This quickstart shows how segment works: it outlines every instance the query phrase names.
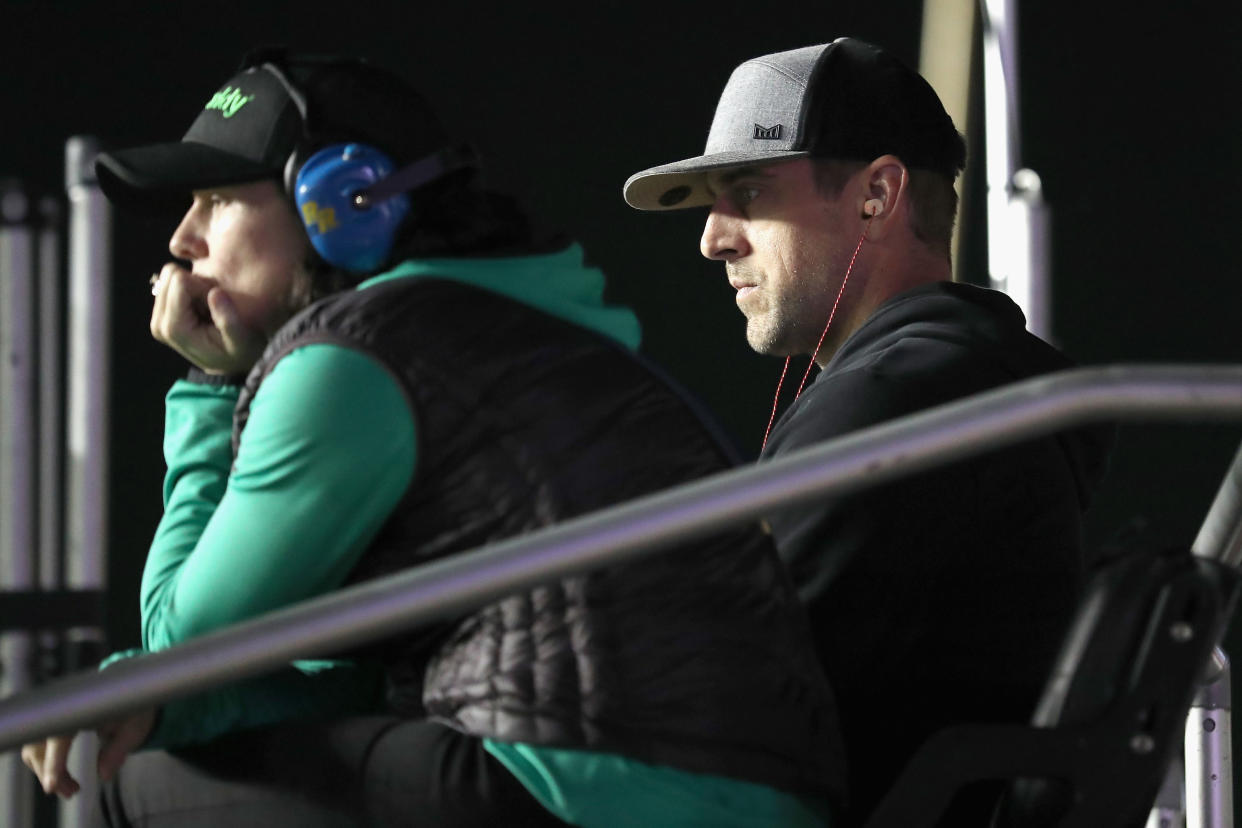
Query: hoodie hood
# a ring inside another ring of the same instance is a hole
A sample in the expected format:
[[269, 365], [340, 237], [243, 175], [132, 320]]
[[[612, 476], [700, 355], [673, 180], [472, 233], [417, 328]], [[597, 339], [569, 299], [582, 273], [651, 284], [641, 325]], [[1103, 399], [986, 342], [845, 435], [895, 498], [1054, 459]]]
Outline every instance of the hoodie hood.
[[855, 367], [859, 360], [873, 359], [895, 343], [913, 339], [980, 348], [997, 368], [1017, 380], [1043, 373], [1073, 367], [1073, 362], [1055, 348], [1027, 331], [1025, 318], [1020, 308], [1006, 295], [997, 291], [960, 283], [939, 282], [904, 291], [880, 306], [840, 348], [825, 372]]
[[455, 281], [494, 292], [612, 339], [631, 350], [637, 350], [641, 340], [641, 327], [636, 315], [628, 307], [607, 305], [604, 301], [605, 276], [599, 269], [585, 264], [584, 250], [575, 242], [560, 250], [549, 253], [501, 257], [411, 259], [401, 263], [392, 270], [364, 281], [358, 289], [400, 278], [435, 278]]
[[[948, 401], [1048, 373], [1073, 368], [1076, 364], [1054, 347], [1027, 331], [1023, 311], [1006, 295], [997, 291], [960, 283], [941, 282], [917, 287], [894, 297], [880, 307], [843, 344], [820, 376], [863, 370], [884, 375], [928, 377], [938, 387], [915, 392]], [[1086, 427], [1056, 435], [1077, 482], [1080, 503], [1085, 507], [1104, 476], [1115, 430], [1112, 425]]]

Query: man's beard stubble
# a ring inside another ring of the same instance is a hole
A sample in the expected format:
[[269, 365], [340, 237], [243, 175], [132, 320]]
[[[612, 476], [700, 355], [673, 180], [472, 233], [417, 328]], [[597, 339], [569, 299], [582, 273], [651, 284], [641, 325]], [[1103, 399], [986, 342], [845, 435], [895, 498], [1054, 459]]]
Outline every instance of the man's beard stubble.
[[809, 354], [814, 342], [808, 347], [801, 341], [805, 333], [799, 329], [798, 321], [806, 303], [801, 295], [785, 296], [774, 294], [768, 281], [745, 265], [727, 263], [726, 271], [730, 278], [757, 285], [757, 295], [761, 300], [760, 307], [748, 313], [739, 308], [747, 319], [746, 334], [748, 345], [756, 352], [764, 355], [782, 357]]

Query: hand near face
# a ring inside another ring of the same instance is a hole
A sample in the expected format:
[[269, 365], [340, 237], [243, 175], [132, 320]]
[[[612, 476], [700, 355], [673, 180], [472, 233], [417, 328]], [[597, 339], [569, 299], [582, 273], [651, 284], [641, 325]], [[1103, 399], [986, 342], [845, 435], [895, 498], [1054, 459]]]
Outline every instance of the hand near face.
[[268, 338], [265, 332], [248, 326], [242, 321], [231, 298], [215, 281], [198, 276], [173, 262], [163, 267], [152, 289], [155, 298], [150, 324], [151, 335], [157, 340], [171, 347], [200, 369], [208, 373], [225, 375], [247, 373], [262, 353]]
[[152, 336], [177, 350], [199, 368], [214, 374], [240, 374], [250, 371], [271, 336], [310, 300], [310, 240], [287, 196], [275, 181], [266, 180], [194, 191], [192, 202], [168, 242], [171, 256], [188, 264], [188, 269], [173, 263], [165, 265], [153, 287], [156, 298], [151, 321]]
[[[152, 709], [118, 719], [99, 727], [100, 746], [97, 761], [97, 771], [101, 781], [110, 781], [130, 754], [145, 742], [154, 726], [156, 711]], [[77, 735], [57, 736], [25, 745], [21, 752], [22, 760], [37, 776], [44, 791], [68, 800], [80, 790], [80, 784], [69, 772], [67, 766], [70, 750]]]

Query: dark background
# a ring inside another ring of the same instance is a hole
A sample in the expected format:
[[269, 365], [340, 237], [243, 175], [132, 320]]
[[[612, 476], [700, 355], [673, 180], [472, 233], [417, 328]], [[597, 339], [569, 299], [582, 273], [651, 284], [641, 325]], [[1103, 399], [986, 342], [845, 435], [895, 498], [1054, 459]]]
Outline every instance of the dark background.
[[[17, 176], [38, 192], [60, 192], [65, 137], [93, 133], [111, 147], [178, 137], [250, 46], [278, 42], [305, 50], [362, 54], [405, 75], [427, 94], [452, 129], [482, 150], [492, 185], [518, 194], [547, 225], [570, 231], [610, 278], [610, 298], [634, 306], [645, 324], [645, 349], [716, 410], [745, 453], [756, 453], [781, 363], [750, 353], [721, 267], [697, 255], [702, 210], [656, 215], [634, 212], [621, 201], [621, 184], [635, 170], [699, 153], [720, 90], [733, 66], [746, 58], [850, 34], [875, 41], [917, 66], [922, 7], [917, 2], [644, 4], [394, 3], [138, 3], [10, 2], [0, 5], [0, 176]], [[1040, 173], [1053, 214], [1053, 311], [1056, 342], [1084, 364], [1152, 361], [1242, 362], [1242, 291], [1233, 254], [1239, 226], [1240, 16], [1236, 2], [1143, 4], [1019, 2], [1022, 162]], [[160, 508], [162, 394], [185, 366], [149, 338], [147, 277], [164, 262], [171, 224], [147, 224], [118, 215], [115, 258], [111, 524], [112, 634], [117, 647], [137, 640], [137, 575]], [[1088, 528], [1095, 549], [1128, 525], [1141, 525], [1151, 543], [1190, 543], [1242, 434], [1236, 425], [1126, 426]], [[969, 281], [983, 281], [982, 157], [977, 153], [964, 204], [962, 261]], [[981, 126], [969, 135], [974, 150], [982, 148]]]

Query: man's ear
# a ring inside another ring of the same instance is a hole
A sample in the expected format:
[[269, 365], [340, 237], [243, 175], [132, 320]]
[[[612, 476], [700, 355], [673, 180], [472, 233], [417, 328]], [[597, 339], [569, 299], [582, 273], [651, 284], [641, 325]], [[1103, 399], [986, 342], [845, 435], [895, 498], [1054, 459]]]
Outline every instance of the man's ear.
[[893, 219], [902, 217], [907, 210], [908, 200], [907, 194], [908, 174], [907, 167], [894, 155], [884, 155], [871, 162], [866, 168], [863, 197], [860, 206], [860, 216], [866, 221], [868, 238], [874, 240], [882, 238], [889, 229], [896, 225]]

